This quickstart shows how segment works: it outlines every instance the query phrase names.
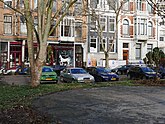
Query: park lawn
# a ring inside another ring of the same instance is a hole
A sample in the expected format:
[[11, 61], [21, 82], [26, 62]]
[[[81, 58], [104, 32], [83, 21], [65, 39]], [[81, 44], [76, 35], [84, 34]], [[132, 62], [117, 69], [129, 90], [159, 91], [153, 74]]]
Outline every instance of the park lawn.
[[134, 84], [130, 81], [120, 81], [118, 82], [104, 82], [92, 84], [86, 83], [69, 83], [51, 84], [43, 84], [35, 88], [33, 88], [29, 86], [21, 86], [5, 85], [1, 84], [0, 87], [0, 109], [6, 109], [11, 108], [17, 105], [30, 106], [31, 106], [32, 100], [37, 97], [40, 96], [56, 92], [60, 92], [61, 91], [77, 89], [82, 88], [88, 88], [101, 87], [118, 86], [132, 86], [136, 85]]

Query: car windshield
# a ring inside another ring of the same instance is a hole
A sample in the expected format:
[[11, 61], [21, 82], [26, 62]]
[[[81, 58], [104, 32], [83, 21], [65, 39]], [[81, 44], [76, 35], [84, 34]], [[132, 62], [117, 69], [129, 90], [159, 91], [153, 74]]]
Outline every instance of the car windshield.
[[97, 72], [108, 73], [109, 71], [104, 68], [97, 68], [97, 70], [96, 68]]
[[71, 73], [74, 74], [86, 74], [87, 72], [83, 69], [71, 69]]
[[42, 72], [52, 72], [54, 71], [50, 68], [45, 68], [45, 66], [42, 70]]
[[151, 68], [147, 67], [142, 67], [142, 71], [145, 72], [154, 72]]
[[110, 73], [111, 71], [111, 69], [109, 68], [105, 68], [106, 71]]

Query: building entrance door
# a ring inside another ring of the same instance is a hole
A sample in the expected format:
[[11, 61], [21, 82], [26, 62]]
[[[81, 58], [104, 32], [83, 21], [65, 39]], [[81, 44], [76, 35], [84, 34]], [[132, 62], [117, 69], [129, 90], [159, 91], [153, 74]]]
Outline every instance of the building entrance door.
[[21, 44], [10, 44], [10, 68], [15, 69], [17, 66], [22, 64], [22, 54], [21, 50], [22, 50]]
[[123, 50], [123, 60], [126, 60], [126, 64], [128, 64], [129, 51], [130, 50]]

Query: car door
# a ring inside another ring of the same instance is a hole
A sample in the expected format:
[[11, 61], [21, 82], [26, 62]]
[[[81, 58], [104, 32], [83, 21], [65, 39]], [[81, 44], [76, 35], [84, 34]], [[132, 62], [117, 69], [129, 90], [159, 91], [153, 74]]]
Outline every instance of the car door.
[[142, 69], [139, 67], [137, 69], [137, 74], [136, 75], [138, 79], [142, 79], [140, 78], [143, 77]]

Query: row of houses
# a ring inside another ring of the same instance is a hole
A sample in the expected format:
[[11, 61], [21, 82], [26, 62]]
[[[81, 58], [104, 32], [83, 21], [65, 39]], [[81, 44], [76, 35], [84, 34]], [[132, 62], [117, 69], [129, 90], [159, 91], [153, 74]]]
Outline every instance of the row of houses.
[[[164, 23], [160, 23], [161, 18], [159, 18], [152, 7], [144, 0], [129, 0], [125, 2], [121, 9], [117, 21], [115, 16], [117, 16], [109, 2], [113, 0], [77, 0], [73, 7], [73, 11], [69, 12], [60, 23], [54, 32], [52, 32], [48, 39], [47, 43], [48, 47], [48, 52], [47, 63], [54, 65], [58, 64], [63, 65], [80, 67], [85, 66], [104, 66], [105, 62], [104, 60], [105, 58], [101, 43], [101, 42], [98, 36], [98, 32], [91, 27], [98, 25], [96, 21], [92, 20], [92, 16], [86, 12], [81, 12], [87, 9], [88, 10], [95, 10], [99, 16], [101, 25], [103, 30], [103, 40], [105, 48], [108, 48], [108, 46], [113, 44], [113, 48], [109, 51], [109, 66], [112, 67], [123, 62], [129, 64], [136, 64], [143, 63], [143, 59], [148, 51], [151, 51], [154, 47], [158, 47], [164, 51], [165, 51], [165, 27]], [[1, 2], [0, 3], [0, 12], [1, 10], [0, 19], [0, 67], [4, 67], [8, 69], [15, 69], [19, 65], [23, 63], [29, 64], [27, 43], [26, 41], [27, 37], [26, 25], [24, 17], [15, 12], [10, 8]], [[24, 9], [23, 0], [4, 0], [4, 2], [12, 6], [12, 7], [19, 6], [19, 10]], [[67, 0], [54, 0], [53, 7], [54, 12], [58, 10], [60, 6], [65, 2], [67, 3]], [[37, 8], [37, 0], [31, 0], [31, 7], [34, 11], [34, 13]], [[34, 21], [37, 27], [37, 16], [38, 15], [34, 14]], [[38, 48], [37, 42], [34, 42], [34, 46], [36, 53]], [[120, 5], [122, 0], [118, 0], [116, 3], [116, 5]], [[117, 31], [117, 34], [114, 41], [114, 35]], [[52, 27], [56, 24], [56, 19], [53, 26]], [[165, 3], [162, 1], [163, 5]], [[118, 25], [116, 28], [116, 24]]]

